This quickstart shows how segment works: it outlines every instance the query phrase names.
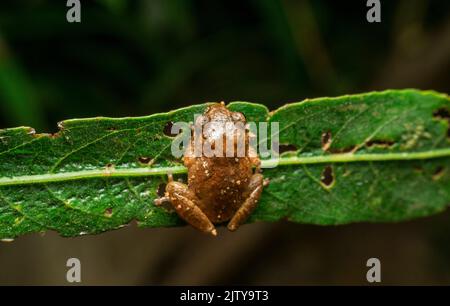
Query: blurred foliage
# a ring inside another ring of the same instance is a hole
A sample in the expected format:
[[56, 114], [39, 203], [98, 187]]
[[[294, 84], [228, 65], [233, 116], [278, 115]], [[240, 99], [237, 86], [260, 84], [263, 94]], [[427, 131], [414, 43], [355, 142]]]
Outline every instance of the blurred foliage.
[[388, 68], [402, 69], [392, 64], [392, 58], [410, 56], [411, 60], [428, 61], [421, 52], [429, 42], [428, 36], [439, 35], [446, 41], [441, 49], [448, 45], [447, 37], [449, 1], [382, 1], [382, 24], [369, 24], [365, 18], [367, 9], [364, 1], [324, 1], [264, 0], [242, 1], [170, 0], [134, 1], [112, 0], [82, 1], [82, 23], [70, 23], [66, 21], [66, 1], [3, 1], [0, 5], [0, 127], [30, 125], [40, 129], [55, 130], [55, 121], [76, 117], [141, 115], [168, 110], [195, 103], [220, 100], [245, 100], [263, 103], [270, 108], [309, 97], [337, 95], [391, 87], [418, 87], [448, 92], [449, 55], [439, 57], [439, 70], [431, 79], [388, 83], [376, 81], [393, 74]]

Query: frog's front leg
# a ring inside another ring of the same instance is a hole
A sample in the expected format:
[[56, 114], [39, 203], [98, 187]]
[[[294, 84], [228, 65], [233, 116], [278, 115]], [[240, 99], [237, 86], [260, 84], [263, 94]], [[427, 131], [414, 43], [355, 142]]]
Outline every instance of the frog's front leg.
[[217, 231], [212, 223], [204, 213], [195, 203], [199, 201], [193, 192], [188, 189], [188, 186], [182, 183], [169, 180], [166, 189], [165, 195], [163, 198], [155, 200], [155, 205], [160, 205], [164, 200], [168, 200], [181, 218], [194, 227], [206, 233], [209, 233], [215, 236], [217, 235]]
[[230, 221], [227, 226], [230, 231], [235, 231], [239, 226], [245, 222], [252, 212], [257, 206], [257, 203], [261, 195], [264, 186], [268, 185], [268, 180], [264, 180], [263, 175], [258, 173], [257, 173], [252, 176], [248, 185], [245, 193], [247, 197], [242, 205], [236, 212]]

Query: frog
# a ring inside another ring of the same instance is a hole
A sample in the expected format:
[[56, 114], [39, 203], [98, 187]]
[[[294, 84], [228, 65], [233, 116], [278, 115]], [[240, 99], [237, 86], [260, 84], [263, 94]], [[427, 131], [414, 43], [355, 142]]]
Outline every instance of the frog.
[[[173, 179], [173, 175], [169, 173], [163, 197], [156, 198], [154, 202], [158, 207], [168, 202], [171, 209], [175, 210], [179, 217], [195, 228], [205, 233], [217, 236], [216, 225], [227, 223], [228, 230], [235, 231], [245, 222], [258, 205], [264, 187], [269, 184], [269, 180], [265, 179], [261, 171], [261, 162], [253, 147], [249, 146], [250, 133], [245, 117], [242, 113], [229, 110], [223, 101], [208, 106], [202, 115], [198, 116], [191, 125], [191, 136], [182, 159], [187, 171], [187, 184]], [[235, 148], [236, 148], [239, 135], [243, 136], [245, 149], [243, 154], [236, 149], [230, 153], [226, 151], [227, 145], [223, 145], [218, 154], [210, 155], [204, 154], [194, 155], [195, 141], [195, 131], [201, 130], [202, 141], [214, 148], [217, 141], [225, 139], [230, 130], [224, 127], [226, 123], [232, 123], [233, 131], [237, 136], [231, 139]]]

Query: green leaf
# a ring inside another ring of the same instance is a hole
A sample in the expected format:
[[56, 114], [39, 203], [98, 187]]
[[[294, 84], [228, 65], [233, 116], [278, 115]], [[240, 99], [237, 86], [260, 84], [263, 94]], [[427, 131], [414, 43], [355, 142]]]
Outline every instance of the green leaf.
[[[284, 218], [296, 222], [329, 225], [363, 221], [376, 222], [397, 221], [430, 215], [444, 210], [450, 202], [450, 101], [448, 96], [429, 91], [403, 90], [390, 90], [359, 95], [315, 99], [286, 105], [271, 113], [262, 105], [243, 102], [230, 103], [229, 108], [245, 113], [248, 121], [261, 122], [279, 122], [280, 130], [279, 137], [280, 147], [292, 150], [282, 154], [277, 167], [263, 170], [264, 176], [270, 178], [270, 185], [264, 190], [260, 204], [249, 221], [276, 221]], [[122, 227], [135, 219], [140, 227], [173, 226], [183, 224], [177, 215], [153, 204], [159, 184], [164, 183], [169, 171], [184, 179], [186, 170], [180, 161], [172, 157], [170, 148], [173, 138], [163, 134], [169, 122], [192, 121], [194, 114], [203, 113], [207, 103], [147, 117], [114, 119], [108, 118], [77, 119], [61, 122], [59, 133], [52, 135], [35, 133], [31, 128], [23, 127], [0, 130], [0, 237], [6, 240], [26, 233], [53, 230], [64, 236], [92, 234]], [[263, 160], [263, 166], [274, 165], [276, 159]]]

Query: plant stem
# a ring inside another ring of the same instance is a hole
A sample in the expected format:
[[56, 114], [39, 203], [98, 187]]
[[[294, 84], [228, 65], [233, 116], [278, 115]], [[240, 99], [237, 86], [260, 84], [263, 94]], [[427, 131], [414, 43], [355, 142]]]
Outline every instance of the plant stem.
[[[9, 177], [0, 178], [0, 186], [7, 186], [31, 184], [53, 183], [76, 180], [107, 177], [134, 177], [157, 176], [165, 175], [169, 173], [175, 174], [186, 173], [187, 169], [183, 166], [174, 166], [170, 167], [164, 167], [154, 168], [146, 167], [129, 169], [111, 168], [107, 168], [95, 170], [91, 170], [43, 174]], [[270, 159], [262, 161], [262, 168], [270, 168], [278, 165], [281, 166], [303, 164], [338, 163], [372, 161], [418, 160], [438, 158], [443, 157], [450, 156], [450, 148], [446, 148], [430, 151], [402, 153], [364, 153], [360, 154], [348, 153], [314, 156], [302, 156], [282, 157], [278, 159]]]

